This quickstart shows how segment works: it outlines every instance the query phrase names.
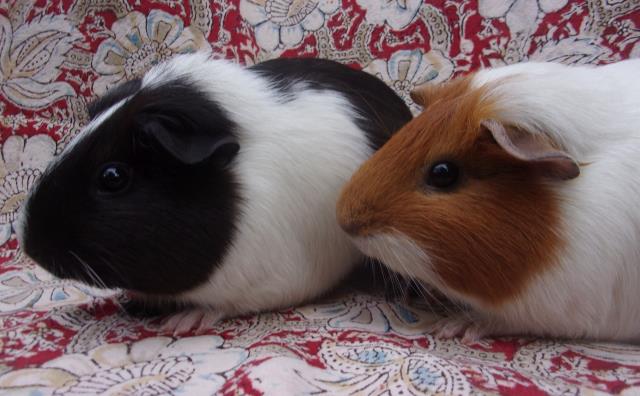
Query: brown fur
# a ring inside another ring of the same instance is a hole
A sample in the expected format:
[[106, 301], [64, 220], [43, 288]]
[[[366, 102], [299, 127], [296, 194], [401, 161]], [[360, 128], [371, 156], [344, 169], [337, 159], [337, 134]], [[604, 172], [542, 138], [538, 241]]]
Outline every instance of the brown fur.
[[[344, 189], [338, 205], [338, 218], [345, 229], [354, 235], [363, 236], [398, 231], [417, 242], [433, 261], [434, 270], [448, 286], [459, 293], [472, 297], [489, 306], [496, 306], [521, 292], [529, 280], [551, 263], [560, 241], [556, 232], [559, 221], [557, 202], [547, 181], [537, 170], [535, 165], [512, 157], [501, 148], [481, 124], [486, 119], [499, 119], [494, 104], [486, 98], [484, 89], [472, 89], [468, 77], [422, 91], [425, 95], [413, 95], [426, 105], [425, 111], [402, 129], [358, 171]], [[425, 175], [433, 163], [442, 160], [450, 160], [459, 164], [462, 174], [460, 184], [450, 192], [439, 191], [425, 184]]]

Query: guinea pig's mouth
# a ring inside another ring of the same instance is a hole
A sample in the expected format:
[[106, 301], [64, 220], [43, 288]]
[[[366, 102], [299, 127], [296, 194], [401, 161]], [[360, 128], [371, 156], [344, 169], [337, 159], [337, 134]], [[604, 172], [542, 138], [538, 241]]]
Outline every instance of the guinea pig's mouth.
[[104, 271], [97, 271], [85, 260], [77, 253], [71, 250], [67, 252], [73, 257], [80, 266], [77, 270], [83, 277], [83, 279], [77, 279], [91, 285], [107, 289], [109, 288], [122, 287], [122, 285], [118, 278], [117, 274], [113, 273], [108, 273]]
[[361, 237], [353, 237], [352, 240], [362, 253], [370, 257], [377, 259], [394, 271], [411, 278], [420, 280], [426, 283], [432, 283], [437, 279], [435, 274], [432, 269], [432, 261], [429, 255], [411, 239], [399, 232], [394, 232]]
[[46, 258], [35, 256], [25, 252], [35, 263], [56, 277], [61, 279], [77, 281], [98, 288], [107, 289], [124, 288], [122, 281], [116, 273], [111, 273], [107, 271], [97, 270], [86, 260], [75, 251], [70, 250], [63, 254], [61, 253], [46, 255]]

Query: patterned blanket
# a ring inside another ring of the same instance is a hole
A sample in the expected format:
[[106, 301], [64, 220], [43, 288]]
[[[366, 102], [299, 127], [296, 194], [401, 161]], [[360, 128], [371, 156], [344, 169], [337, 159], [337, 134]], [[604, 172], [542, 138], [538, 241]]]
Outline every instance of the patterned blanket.
[[640, 55], [640, 0], [437, 0], [425, 2], [418, 0], [16, 0], [0, 2], [0, 324], [0, 393], [24, 395], [110, 395], [307, 394], [365, 394], [369, 395], [454, 394], [640, 394], [640, 346], [521, 338], [487, 339], [466, 346], [458, 340], [439, 340], [424, 331], [434, 318], [429, 309], [386, 300], [380, 296], [346, 289], [304, 307], [223, 321], [201, 336], [176, 337], [161, 333], [159, 321], [134, 319], [121, 312], [114, 294], [51, 278], [21, 255], [13, 233], [17, 207], [44, 167], [87, 121], [86, 102], [120, 82], [140, 75], [153, 64], [182, 52], [207, 51], [248, 65], [278, 56], [311, 56], [337, 60], [379, 76], [412, 105], [408, 93], [414, 85], [426, 82], [438, 83], [482, 67], [532, 60], [548, 60], [567, 63], [608, 63]]

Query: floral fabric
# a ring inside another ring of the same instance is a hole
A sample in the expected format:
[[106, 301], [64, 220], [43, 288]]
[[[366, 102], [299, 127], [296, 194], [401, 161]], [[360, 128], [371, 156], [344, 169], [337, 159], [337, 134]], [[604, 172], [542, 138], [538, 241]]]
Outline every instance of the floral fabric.
[[200, 336], [173, 337], [161, 333], [158, 321], [133, 319], [120, 311], [113, 293], [54, 279], [20, 254], [14, 234], [17, 211], [26, 193], [48, 163], [87, 121], [86, 102], [122, 81], [141, 75], [147, 68], [176, 54], [201, 50], [248, 65], [279, 56], [311, 56], [337, 60], [381, 77], [418, 112], [408, 95], [413, 86], [426, 82], [439, 83], [482, 67], [538, 60], [572, 63], [609, 63], [640, 55], [640, 0], [479, 0], [475, 1], [363, 0], [15, 0], [0, 2], [0, 280], [0, 394], [39, 395], [143, 394], [147, 395], [272, 394], [370, 394], [374, 395], [445, 394], [640, 394], [640, 346], [521, 338], [488, 339], [466, 346], [458, 340], [438, 340], [423, 330], [436, 318], [427, 308], [386, 301], [380, 297], [347, 290], [303, 307], [223, 321]]

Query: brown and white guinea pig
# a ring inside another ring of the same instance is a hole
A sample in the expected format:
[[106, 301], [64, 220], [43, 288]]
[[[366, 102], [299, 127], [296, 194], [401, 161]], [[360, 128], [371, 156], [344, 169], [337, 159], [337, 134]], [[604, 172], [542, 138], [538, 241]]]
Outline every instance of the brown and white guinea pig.
[[424, 86], [411, 93], [414, 100], [424, 106], [424, 112], [401, 129], [355, 173], [342, 192], [337, 209], [339, 221], [364, 253], [379, 259], [396, 272], [417, 278], [426, 285], [471, 308], [470, 312], [444, 319], [434, 327], [442, 337], [464, 334], [467, 340], [486, 335], [529, 334], [634, 341], [640, 340], [640, 60], [630, 60], [606, 66], [570, 66], [548, 63], [529, 63], [484, 70], [439, 86]]
[[277, 59], [246, 68], [224, 60], [212, 60], [201, 54], [180, 55], [151, 69], [144, 77], [118, 86], [90, 106], [91, 121], [50, 165], [25, 202], [19, 236], [22, 249], [41, 266], [61, 278], [75, 279], [97, 286], [126, 289], [143, 302], [187, 303], [208, 308], [219, 318], [299, 303], [331, 288], [352, 269], [361, 255], [335, 221], [335, 206], [340, 189], [360, 164], [412, 116], [404, 102], [378, 78], [331, 61], [312, 59]]

